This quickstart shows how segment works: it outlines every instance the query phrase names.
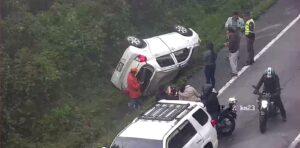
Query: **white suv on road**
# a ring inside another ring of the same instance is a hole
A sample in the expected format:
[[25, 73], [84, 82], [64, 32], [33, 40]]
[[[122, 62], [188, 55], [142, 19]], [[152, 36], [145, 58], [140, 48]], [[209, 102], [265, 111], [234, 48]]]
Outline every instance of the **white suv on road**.
[[217, 134], [215, 127], [216, 122], [212, 120], [210, 116], [206, 111], [204, 105], [200, 102], [194, 102], [178, 100], [161, 100], [151, 108], [144, 113], [140, 116], [133, 120], [133, 122], [127, 126], [124, 130], [119, 133], [112, 143], [111, 148], [217, 148], [218, 145]]
[[198, 34], [190, 28], [186, 28], [182, 26], [176, 25], [174, 28], [175, 32], [165, 34], [142, 40], [132, 36], [127, 37], [127, 42], [128, 40], [130, 46], [125, 50], [123, 55], [120, 60], [111, 78], [111, 82], [118, 88], [122, 90], [127, 87], [127, 76], [129, 72], [132, 67], [137, 67], [139, 70], [137, 77], [141, 83], [141, 88], [143, 95], [147, 95], [152, 93], [156, 91], [159, 86], [163, 85], [171, 81], [177, 74], [180, 69], [188, 64], [188, 61], [191, 59], [193, 51], [199, 47], [200, 41]]

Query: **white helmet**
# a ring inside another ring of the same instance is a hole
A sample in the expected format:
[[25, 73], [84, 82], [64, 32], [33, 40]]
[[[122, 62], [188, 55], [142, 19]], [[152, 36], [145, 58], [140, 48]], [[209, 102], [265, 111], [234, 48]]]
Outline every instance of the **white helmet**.
[[269, 78], [273, 78], [275, 74], [275, 72], [273, 68], [272, 67], [268, 67], [266, 71], [265, 72], [265, 73], [268, 79]]

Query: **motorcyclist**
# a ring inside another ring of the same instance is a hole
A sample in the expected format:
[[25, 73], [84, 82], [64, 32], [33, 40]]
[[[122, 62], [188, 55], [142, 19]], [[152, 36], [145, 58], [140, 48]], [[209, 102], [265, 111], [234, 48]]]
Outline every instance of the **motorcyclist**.
[[220, 113], [220, 106], [217, 96], [218, 94], [219, 93], [214, 90], [213, 91], [213, 86], [210, 84], [205, 84], [202, 88], [202, 94], [201, 99], [204, 104], [206, 107], [207, 111], [212, 117], [212, 118], [216, 119], [218, 114]]
[[263, 92], [270, 93], [272, 101], [274, 101], [275, 104], [280, 110], [283, 122], [284, 121], [286, 121], [286, 113], [283, 105], [281, 100], [280, 93], [281, 95], [280, 81], [278, 75], [277, 75], [272, 67], [268, 67], [265, 72], [260, 79], [257, 85], [256, 84], [256, 88], [253, 93], [256, 94], [258, 94], [260, 87], [264, 84], [263, 88]]

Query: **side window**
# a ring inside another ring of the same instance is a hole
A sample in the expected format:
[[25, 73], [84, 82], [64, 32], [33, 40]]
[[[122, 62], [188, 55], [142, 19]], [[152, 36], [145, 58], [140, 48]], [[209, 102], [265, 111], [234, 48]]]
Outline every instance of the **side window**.
[[201, 126], [202, 124], [202, 126], [206, 124], [208, 120], [208, 115], [201, 109], [199, 109], [199, 110], [195, 112], [192, 116], [198, 121]]
[[117, 71], [121, 72], [122, 69], [124, 65], [124, 63], [120, 62], [119, 63], [116, 68]]
[[189, 51], [191, 51], [187, 48], [183, 48], [185, 49], [182, 49], [178, 51], [174, 52], [174, 54], [178, 62], [179, 63], [187, 59], [188, 55], [189, 55]]
[[189, 142], [192, 137], [196, 134], [196, 130], [195, 129], [189, 121], [185, 121], [177, 130], [172, 133], [170, 138], [171, 138], [168, 143], [168, 148], [182, 148], [185, 144]]
[[164, 67], [174, 65], [175, 64], [171, 56], [172, 55], [167, 54], [169, 55], [164, 55], [156, 58], [157, 61], [160, 67]]

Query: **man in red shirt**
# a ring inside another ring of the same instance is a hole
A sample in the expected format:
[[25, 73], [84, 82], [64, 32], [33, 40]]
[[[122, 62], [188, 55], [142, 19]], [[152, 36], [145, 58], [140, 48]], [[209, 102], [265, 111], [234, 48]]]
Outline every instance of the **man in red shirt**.
[[131, 69], [128, 75], [127, 80], [127, 91], [128, 95], [131, 99], [131, 100], [128, 104], [128, 105], [130, 108], [134, 108], [136, 109], [140, 105], [140, 101], [141, 93], [140, 84], [136, 77], [136, 76], [138, 69], [136, 68], [131, 68]]

